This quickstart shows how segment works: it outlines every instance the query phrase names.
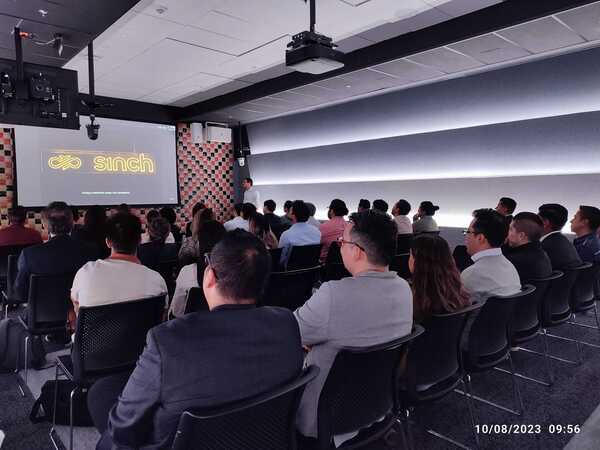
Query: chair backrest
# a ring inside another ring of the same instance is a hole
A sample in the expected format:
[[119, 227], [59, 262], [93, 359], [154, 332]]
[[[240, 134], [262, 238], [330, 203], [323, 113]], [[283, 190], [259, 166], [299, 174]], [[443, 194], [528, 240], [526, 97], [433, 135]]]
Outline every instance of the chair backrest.
[[46, 330], [57, 328], [65, 327], [68, 313], [71, 305], [70, 292], [75, 274], [73, 273], [48, 275], [32, 274], [30, 278], [28, 296], [28, 326], [30, 333], [39, 334]]
[[572, 289], [578, 274], [578, 271], [570, 269], [565, 269], [562, 271], [553, 271], [553, 278], [550, 283], [542, 300], [541, 315], [543, 326], [550, 326], [564, 322], [569, 319], [571, 315], [570, 298]]
[[398, 234], [397, 237], [396, 254], [400, 254], [409, 253], [412, 240], [414, 236], [411, 232], [410, 234]]
[[410, 257], [410, 253], [405, 253], [403, 254], [398, 254], [393, 256], [392, 262], [390, 266], [390, 270], [397, 272], [400, 277], [407, 280], [411, 278], [411, 274], [409, 268], [408, 262]]
[[22, 250], [32, 245], [31, 243], [26, 245], [14, 245], [0, 246], [0, 273], [2, 274], [6, 273], [8, 256], [15, 255], [19, 257]]
[[292, 246], [287, 263], [286, 270], [294, 270], [310, 268], [319, 265], [319, 262], [322, 244], [316, 244], [314, 245]]
[[472, 368], [486, 368], [495, 365], [497, 361], [505, 358], [510, 349], [510, 328], [516, 303], [527, 297], [534, 295], [536, 287], [530, 285], [524, 285], [518, 293], [508, 296], [493, 296], [488, 298], [474, 320], [470, 329], [466, 331], [467, 335], [463, 355], [468, 366]]
[[449, 313], [432, 315], [422, 323], [425, 331], [421, 336], [412, 343], [406, 364], [407, 368], [404, 378], [406, 383], [406, 390], [414, 396], [418, 385], [431, 385], [440, 383], [460, 373], [459, 354], [459, 347], [462, 334], [466, 324], [470, 317], [478, 312], [483, 305], [479, 303], [473, 303], [472, 305], [457, 311]]
[[340, 279], [351, 276], [351, 275], [345, 267], [342, 259], [340, 247], [337, 242], [332, 242], [329, 248], [324, 267], [323, 281], [339, 280]]
[[571, 292], [570, 304], [572, 309], [576, 310], [580, 308], [584, 308], [589, 305], [593, 305], [595, 301], [598, 281], [598, 276], [600, 272], [600, 265], [587, 262], [576, 268], [578, 275], [573, 285]]
[[223, 407], [204, 410], [186, 411], [181, 415], [172, 448], [174, 450], [277, 450], [296, 449], [295, 422], [297, 410], [302, 393], [307, 383], [317, 376], [319, 369], [315, 366], [310, 366], [294, 381], [267, 393]]
[[271, 272], [266, 288], [261, 301], [261, 305], [286, 307], [292, 311], [301, 306], [312, 296], [313, 288], [317, 283], [319, 278], [321, 266], [311, 267], [311, 268], [282, 272]]
[[521, 297], [514, 307], [511, 328], [511, 336], [529, 335], [534, 336], [541, 327], [541, 310], [542, 302], [550, 285], [551, 281], [562, 275], [559, 273], [553, 273], [548, 277], [528, 280], [527, 284], [534, 286], [535, 290], [533, 294]]
[[[18, 271], [18, 255], [8, 255], [8, 263], [6, 275], [6, 288], [7, 286], [6, 293], [9, 298], [14, 298], [15, 296], [14, 288], [17, 275]], [[25, 301], [23, 298], [23, 302]]]
[[186, 297], [186, 301], [185, 314], [200, 311], [208, 311], [209, 307], [202, 288], [200, 287], [194, 287], [189, 289]]
[[[163, 278], [165, 280], [170, 298], [171, 298], [176, 286], [176, 281], [177, 275], [179, 268], [179, 262], [178, 258], [173, 260], [163, 260], [159, 261], [156, 270]], [[177, 244], [165, 244], [174, 246]]]
[[329, 448], [333, 435], [351, 432], [372, 424], [393, 411], [397, 389], [397, 380], [402, 361], [412, 341], [424, 331], [420, 325], [415, 325], [411, 334], [389, 342], [369, 347], [355, 348], [344, 348], [339, 351], [329, 372], [318, 401], [318, 434], [319, 448]]
[[72, 356], [75, 380], [84, 380], [126, 369], [134, 366], [144, 347], [148, 331], [161, 322], [163, 316], [165, 304], [165, 295], [137, 300], [90, 307], [81, 307], [78, 314]]
[[270, 249], [269, 252], [271, 256], [271, 270], [274, 271], [279, 271], [281, 270], [280, 263], [282, 251], [284, 249], [280, 248], [276, 248], [274, 249]]

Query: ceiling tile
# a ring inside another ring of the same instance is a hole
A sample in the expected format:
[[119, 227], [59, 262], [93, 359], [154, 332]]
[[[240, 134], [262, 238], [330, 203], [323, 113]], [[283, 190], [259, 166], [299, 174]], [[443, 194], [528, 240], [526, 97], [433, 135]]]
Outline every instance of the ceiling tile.
[[321, 101], [319, 98], [312, 96], [305, 95], [289, 91], [285, 91], [276, 94], [270, 95], [270, 97], [287, 101], [291, 103], [292, 105], [309, 106], [317, 104]]
[[[436, 7], [440, 10], [454, 17], [458, 17], [502, 2], [505, 0], [454, 0], [442, 2]], [[430, 4], [431, 0], [425, 0]]]
[[202, 101], [211, 99], [230, 92], [247, 87], [250, 84], [237, 80], [233, 80], [202, 92], [198, 92], [180, 99], [172, 103], [174, 106], [183, 107]]
[[236, 78], [242, 81], [250, 83], [255, 83], [266, 80], [278, 77], [295, 71], [293, 69], [289, 68], [284, 64], [280, 64], [273, 67], [254, 73], [249, 74]]
[[430, 9], [414, 16], [406, 20], [406, 26], [410, 27], [411, 31], [419, 30], [425, 28], [429, 27], [448, 20], [452, 19], [452, 16], [444, 12], [439, 9], [433, 8], [435, 9]]
[[483, 65], [482, 63], [477, 61], [472, 58], [455, 52], [443, 47], [413, 55], [405, 59], [407, 59], [428, 66], [445, 73], [453, 73], [475, 68]]
[[405, 59], [401, 59], [378, 65], [372, 68], [376, 70], [393, 75], [399, 79], [408, 83], [421, 81], [445, 75], [444, 73], [429, 67], [417, 64], [411, 61]]
[[186, 26], [178, 29], [169, 36], [174, 39], [192, 44], [198, 46], [222, 52], [227, 53], [233, 56], [237, 56], [252, 49], [257, 46], [257, 43], [232, 37], [222, 34], [190, 26]]
[[600, 39], [600, 2], [596, 2], [588, 5], [555, 15], [562, 21], [586, 39], [591, 41]]
[[222, 76], [230, 78], [237, 78], [280, 64], [285, 58], [285, 52], [287, 44], [290, 40], [290, 36], [283, 36], [276, 40], [268, 43], [241, 56], [229, 59], [222, 64], [212, 67], [209, 72]]
[[499, 31], [498, 34], [508, 39], [522, 47], [534, 53], [539, 53], [569, 46], [585, 42], [581, 37], [555, 20], [551, 16]]
[[459, 51], [487, 64], [492, 64], [510, 60], [531, 55], [531, 52], [519, 47], [496, 35], [492, 34], [488, 34], [450, 45], [448, 47]]
[[315, 84], [309, 84], [293, 89], [292, 91], [302, 94], [316, 97], [320, 99], [329, 99], [333, 97], [339, 96], [338, 91], [331, 89], [326, 88]]

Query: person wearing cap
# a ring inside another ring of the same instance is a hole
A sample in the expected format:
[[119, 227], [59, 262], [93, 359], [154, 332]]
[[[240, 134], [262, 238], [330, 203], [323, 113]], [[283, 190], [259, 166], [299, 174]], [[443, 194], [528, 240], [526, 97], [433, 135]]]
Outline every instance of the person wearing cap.
[[413, 233], [439, 232], [438, 226], [436, 222], [433, 218], [435, 211], [439, 210], [439, 206], [433, 205], [432, 201], [423, 201], [420, 205], [417, 214], [413, 218]]
[[342, 236], [346, 222], [344, 218], [349, 212], [344, 201], [337, 199], [333, 199], [329, 205], [328, 214], [328, 221], [320, 225], [322, 249], [320, 258], [323, 263], [326, 259], [331, 243], [338, 240], [340, 236]]

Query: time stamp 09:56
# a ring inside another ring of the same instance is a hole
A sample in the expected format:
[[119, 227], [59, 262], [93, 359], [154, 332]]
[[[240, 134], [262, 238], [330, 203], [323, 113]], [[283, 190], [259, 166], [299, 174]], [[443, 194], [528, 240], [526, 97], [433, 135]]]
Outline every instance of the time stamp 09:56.
[[554, 434], [579, 434], [581, 426], [576, 424], [551, 424], [547, 425], [531, 424], [479, 424], [474, 426], [476, 433], [481, 434], [539, 434], [543, 433]]

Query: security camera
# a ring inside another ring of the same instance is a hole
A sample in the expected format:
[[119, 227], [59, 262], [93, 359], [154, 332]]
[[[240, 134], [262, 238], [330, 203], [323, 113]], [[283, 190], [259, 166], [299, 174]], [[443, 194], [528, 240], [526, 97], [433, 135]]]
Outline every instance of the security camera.
[[240, 167], [244, 167], [245, 165], [245, 158], [243, 157], [238, 157], [237, 160]]
[[87, 124], [86, 126], [88, 138], [91, 140], [97, 140], [99, 135], [100, 124], [96, 124], [94, 123], [95, 117], [94, 115], [90, 115], [90, 124]]

